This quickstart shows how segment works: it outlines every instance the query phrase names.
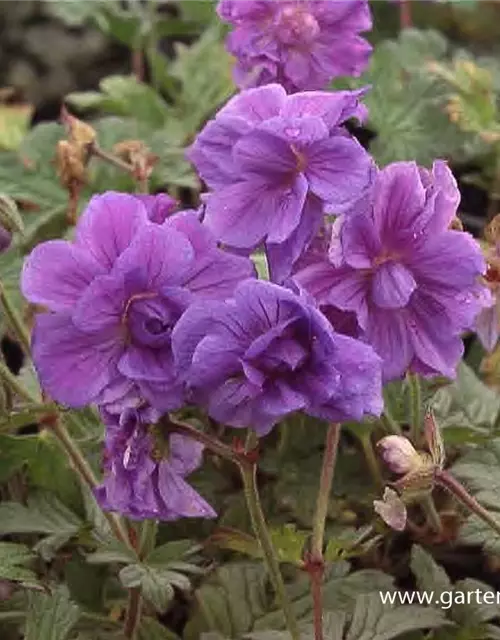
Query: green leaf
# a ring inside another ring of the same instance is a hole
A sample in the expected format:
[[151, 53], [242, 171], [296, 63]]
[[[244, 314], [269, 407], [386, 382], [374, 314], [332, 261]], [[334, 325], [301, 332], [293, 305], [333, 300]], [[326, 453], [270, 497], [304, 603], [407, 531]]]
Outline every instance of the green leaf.
[[140, 626], [138, 632], [139, 640], [181, 640], [179, 636], [161, 624], [155, 619], [146, 616], [142, 616]]
[[7, 542], [0, 542], [0, 579], [4, 580], [17, 581], [35, 584], [37, 581], [36, 574], [25, 566], [32, 563], [34, 556], [32, 552], [24, 545]]
[[86, 610], [98, 613], [102, 611], [104, 602], [106, 577], [108, 572], [106, 567], [93, 566], [87, 563], [85, 558], [76, 551], [71, 558], [64, 566], [64, 579], [65, 583], [69, 589], [71, 597], [75, 602]]
[[377, 137], [370, 146], [370, 151], [381, 165], [400, 160], [415, 160], [420, 164], [427, 165], [437, 157], [453, 155], [454, 150], [460, 149], [463, 139], [459, 131], [450, 121], [444, 109], [448, 91], [443, 82], [428, 72], [427, 65], [431, 62], [443, 58], [447, 50], [447, 43], [443, 36], [434, 31], [419, 31], [415, 29], [405, 29], [396, 41], [385, 41], [375, 48], [369, 71], [360, 79], [361, 86], [371, 85], [365, 100], [369, 110], [369, 126], [376, 131]]
[[[197, 640], [203, 632], [216, 631], [229, 638], [238, 638], [250, 632], [265, 630], [281, 630], [285, 627], [282, 611], [276, 608], [276, 604], [270, 591], [266, 571], [261, 564], [240, 562], [225, 565], [221, 567], [205, 581], [195, 594], [197, 604], [192, 616], [185, 628], [184, 640]], [[325, 608], [352, 608], [358, 595], [380, 590], [393, 591], [392, 578], [378, 571], [361, 571], [348, 575], [349, 565], [345, 562], [339, 562], [331, 567], [325, 577], [323, 596]], [[299, 620], [310, 620], [312, 616], [312, 603], [308, 576], [301, 575], [299, 579], [288, 587], [290, 597], [295, 614]]]
[[216, 2], [213, 0], [192, 0], [189, 2], [180, 3], [179, 7], [183, 20], [187, 21], [196, 22], [202, 25], [206, 25], [216, 19], [216, 14], [215, 10]]
[[113, 539], [107, 543], [99, 546], [95, 552], [87, 555], [86, 558], [87, 562], [91, 564], [108, 564], [113, 563], [128, 564], [133, 563], [137, 558], [130, 548], [125, 546], [124, 544], [117, 540]]
[[75, 506], [81, 501], [79, 487], [73, 469], [68, 465], [68, 461], [59, 446], [50, 432], [43, 431], [38, 434], [29, 436], [0, 435], [0, 479], [6, 480], [16, 471], [25, 467], [28, 480], [31, 485], [52, 493], [65, 504]]
[[70, 539], [78, 533], [82, 525], [81, 521], [76, 515], [50, 494], [39, 493], [30, 495], [27, 506], [12, 502], [4, 502], [0, 504], [0, 535], [5, 535], [25, 533], [33, 533], [48, 534], [34, 548], [47, 560], [52, 559], [56, 551]]
[[202, 36], [192, 45], [188, 47], [179, 43], [176, 48], [176, 58], [170, 69], [170, 74], [181, 83], [182, 88], [176, 103], [176, 109], [186, 131], [194, 134], [210, 115], [231, 96], [235, 89], [232, 79], [231, 72], [232, 60], [222, 42], [222, 34], [219, 25], [214, 25], [206, 30]]
[[180, 561], [187, 556], [188, 556], [198, 549], [191, 540], [175, 540], [156, 547], [145, 559], [145, 563], [149, 566], [154, 567], [164, 567]]
[[78, 619], [80, 614], [78, 606], [70, 600], [68, 592], [65, 588], [59, 588], [51, 595], [29, 592], [28, 597], [28, 609], [25, 628], [24, 640], [67, 640]]
[[122, 585], [126, 588], [140, 587], [144, 596], [155, 608], [160, 613], [165, 611], [172, 600], [174, 596], [174, 586], [183, 591], [189, 591], [191, 586], [190, 581], [186, 576], [176, 571], [151, 567], [143, 564], [133, 564], [125, 567], [120, 571], [119, 576]]
[[5, 291], [15, 307], [20, 310], [24, 302], [19, 285], [20, 274], [24, 260], [15, 247], [5, 252], [0, 253], [0, 280]]
[[150, 86], [137, 80], [134, 76], [127, 76], [115, 75], [104, 78], [99, 84], [101, 92], [99, 101], [95, 92], [91, 92], [90, 97], [85, 94], [69, 94], [65, 100], [74, 108], [98, 108], [100, 111], [117, 115], [133, 117], [153, 128], [162, 127], [171, 113], [170, 108], [159, 94]]
[[412, 631], [428, 629], [435, 629], [449, 624], [444, 615], [443, 611], [429, 607], [424, 607], [412, 605], [406, 605], [394, 607], [383, 605], [379, 593], [358, 596], [348, 631], [345, 636], [346, 640], [390, 640]]
[[29, 105], [6, 105], [0, 103], [0, 150], [14, 150], [18, 148], [27, 132], [30, 124], [33, 111], [33, 107]]
[[437, 597], [444, 591], [449, 591], [452, 587], [451, 583], [444, 569], [435, 562], [431, 555], [418, 545], [413, 545], [411, 553], [411, 569], [416, 578], [418, 587], [420, 591], [433, 592]]
[[479, 379], [471, 368], [462, 361], [458, 367], [456, 380], [438, 390], [429, 403], [440, 427], [445, 441], [449, 444], [460, 444], [466, 442], [481, 442], [493, 436], [493, 426], [496, 416], [500, 409], [500, 397], [496, 392], [488, 387]]

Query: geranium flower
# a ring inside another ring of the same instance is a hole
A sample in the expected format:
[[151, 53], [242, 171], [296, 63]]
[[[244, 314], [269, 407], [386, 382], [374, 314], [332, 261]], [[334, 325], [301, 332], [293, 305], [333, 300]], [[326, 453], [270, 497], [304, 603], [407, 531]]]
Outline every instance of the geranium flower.
[[234, 75], [237, 85], [242, 88], [278, 82], [290, 92], [313, 89], [324, 89], [333, 78], [344, 75], [359, 76], [367, 67], [372, 48], [359, 34], [372, 28], [372, 20], [368, 2], [364, 0], [256, 0], [221, 0], [218, 6], [218, 13], [221, 18], [235, 27], [227, 40], [227, 48], [237, 59]]
[[312, 294], [320, 304], [330, 304], [342, 310], [355, 312], [365, 340], [383, 357], [385, 380], [397, 378], [409, 370], [428, 376], [439, 374], [454, 378], [456, 366], [463, 352], [462, 332], [473, 327], [475, 318], [490, 296], [478, 277], [485, 272], [485, 262], [478, 245], [469, 234], [449, 229], [456, 212], [460, 196], [455, 180], [444, 162], [436, 161], [431, 171], [420, 168], [413, 162], [394, 163], [378, 173], [371, 195], [357, 208], [338, 219], [334, 225], [329, 253], [294, 274], [296, 282]]
[[147, 418], [159, 417], [151, 414], [151, 408], [148, 416], [136, 409], [127, 409], [118, 416], [105, 411], [102, 416], [106, 426], [106, 439], [104, 471], [104, 481], [95, 491], [96, 498], [103, 509], [118, 512], [135, 520], [154, 519], [169, 521], [185, 517], [215, 517], [216, 513], [208, 503], [183, 479], [201, 465], [203, 446], [192, 440], [178, 434], [171, 434], [167, 442], [156, 443], [152, 428], [147, 426]]
[[174, 357], [194, 401], [207, 408], [210, 415], [222, 423], [235, 427], [251, 427], [264, 436], [278, 420], [292, 412], [302, 410], [314, 416], [332, 421], [359, 420], [365, 413], [379, 414], [382, 409], [380, 360], [369, 346], [351, 338], [334, 333], [327, 319], [313, 306], [288, 289], [264, 281], [248, 280], [238, 286], [232, 299], [222, 304], [192, 305], [174, 328], [172, 340]]
[[232, 248], [250, 250], [265, 241], [273, 281], [280, 282], [289, 274], [291, 267], [317, 232], [321, 224], [325, 205], [338, 214], [352, 206], [367, 190], [372, 179], [373, 161], [357, 141], [340, 126], [351, 117], [363, 117], [365, 110], [358, 100], [362, 92], [307, 92], [288, 96], [281, 86], [270, 85], [243, 92], [231, 100], [203, 130], [189, 151], [189, 157], [213, 192], [207, 199], [205, 222], [218, 240]]
[[74, 407], [101, 402], [115, 387], [122, 388], [131, 382], [152, 405], [161, 410], [175, 409], [182, 404], [182, 387], [174, 370], [170, 343], [172, 328], [192, 301], [200, 298], [223, 299], [230, 296], [237, 282], [252, 275], [254, 266], [246, 258], [227, 254], [217, 248], [215, 241], [193, 212], [180, 213], [167, 219], [163, 224], [156, 224], [148, 218], [148, 210], [139, 199], [131, 195], [110, 192], [93, 198], [78, 222], [74, 243], [57, 240], [39, 244], [26, 260], [22, 275], [22, 291], [29, 301], [47, 307], [49, 313], [38, 314], [33, 336], [33, 356], [42, 386], [57, 401]]

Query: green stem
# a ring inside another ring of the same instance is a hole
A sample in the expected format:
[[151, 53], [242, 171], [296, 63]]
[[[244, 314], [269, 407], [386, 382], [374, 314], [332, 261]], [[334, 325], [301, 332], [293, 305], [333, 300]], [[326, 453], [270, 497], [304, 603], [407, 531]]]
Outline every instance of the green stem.
[[155, 520], [146, 520], [142, 522], [139, 544], [139, 554], [141, 559], [147, 557], [152, 552], [155, 547], [156, 539], [158, 528], [158, 522]]
[[[52, 432], [55, 436], [71, 461], [82, 482], [89, 487], [91, 495], [94, 495], [93, 491], [99, 484], [97, 479], [93, 471], [80, 450], [77, 444], [71, 437], [62, 423], [59, 416], [50, 425]], [[126, 547], [134, 550], [130, 542], [126, 528], [121, 519], [114, 513], [102, 511], [109, 524], [112, 531], [116, 538], [122, 542]]]
[[437, 534], [442, 534], [443, 530], [442, 522], [438, 512], [435, 505], [432, 495], [428, 495], [423, 497], [421, 501], [422, 506], [426, 514], [429, 523]]
[[382, 487], [384, 483], [378, 460], [374, 450], [370, 433], [364, 433], [359, 438], [367, 465], [374, 481], [377, 487]]
[[417, 374], [412, 373], [408, 373], [407, 377], [407, 381], [410, 397], [410, 419], [411, 439], [415, 447], [419, 446], [421, 437], [422, 415], [421, 406], [422, 408], [422, 396], [420, 380]]
[[256, 478], [257, 467], [255, 463], [240, 460], [239, 464], [247, 506], [249, 511], [253, 529], [261, 547], [270, 577], [283, 610], [285, 621], [293, 640], [299, 640], [300, 636], [297, 623], [286, 590], [270, 534], [268, 530], [260, 500]]
[[31, 360], [31, 339], [28, 329], [22, 319], [6, 292], [4, 286], [0, 282], [0, 305], [15, 336], [18, 340], [26, 356]]
[[32, 404], [38, 404], [38, 399], [33, 395], [24, 387], [20, 383], [17, 377], [13, 375], [4, 362], [0, 360], [0, 377], [7, 386], [16, 394], [22, 399]]
[[435, 477], [436, 483], [449, 491], [471, 511], [484, 521], [489, 526], [500, 535], [500, 523], [472, 496], [468, 493], [464, 486], [449, 473], [445, 470], [437, 470]]
[[391, 414], [388, 409], [384, 409], [384, 411], [381, 416], [379, 421], [382, 427], [387, 433], [395, 435], [403, 435], [400, 427]]

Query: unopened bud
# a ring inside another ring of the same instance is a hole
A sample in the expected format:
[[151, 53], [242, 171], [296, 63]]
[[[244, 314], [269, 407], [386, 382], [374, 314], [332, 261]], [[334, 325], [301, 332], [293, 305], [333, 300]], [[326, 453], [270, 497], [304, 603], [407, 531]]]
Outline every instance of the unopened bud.
[[374, 510], [388, 526], [397, 531], [402, 531], [405, 529], [407, 517], [407, 510], [405, 505], [396, 491], [388, 487], [384, 489], [383, 500], [376, 500], [373, 502]]
[[412, 471], [420, 466], [420, 456], [408, 439], [402, 436], [393, 435], [382, 438], [377, 444], [377, 447], [384, 462], [391, 471], [399, 475], [403, 475]]
[[[7, 232], [18, 232], [22, 233], [24, 230], [24, 223], [14, 200], [10, 197], [4, 194], [0, 194], [0, 225]], [[4, 238], [2, 238], [1, 244], [4, 244]]]

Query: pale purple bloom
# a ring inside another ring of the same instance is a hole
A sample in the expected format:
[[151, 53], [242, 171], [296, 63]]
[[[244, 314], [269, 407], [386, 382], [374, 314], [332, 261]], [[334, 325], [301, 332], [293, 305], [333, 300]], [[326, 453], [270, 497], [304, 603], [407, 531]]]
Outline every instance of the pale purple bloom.
[[81, 406], [91, 403], [107, 403], [110, 396], [122, 397], [128, 385], [139, 391], [138, 395], [160, 410], [169, 410], [182, 405], [182, 386], [174, 369], [170, 343], [172, 328], [190, 303], [198, 299], [222, 299], [229, 297], [238, 282], [252, 275], [253, 267], [248, 259], [225, 253], [217, 248], [215, 240], [193, 212], [183, 212], [168, 218], [163, 224], [156, 224], [148, 218], [148, 209], [133, 195], [110, 192], [93, 198], [78, 222], [74, 242], [57, 240], [39, 244], [25, 261], [22, 277], [22, 291], [29, 301], [48, 308], [49, 313], [38, 314], [33, 337], [33, 356], [42, 385], [51, 397], [68, 406]]
[[327, 319], [313, 306], [293, 292], [280, 286], [259, 280], [247, 280], [238, 286], [232, 299], [222, 304], [192, 305], [174, 328], [172, 341], [174, 357], [182, 372], [193, 401], [207, 408], [210, 415], [219, 422], [235, 427], [252, 427], [261, 435], [268, 433], [274, 424], [289, 413], [302, 410], [313, 416], [333, 421], [360, 420], [365, 413], [378, 415], [382, 409], [380, 360], [369, 346], [351, 338], [334, 333]]
[[189, 157], [213, 193], [206, 200], [205, 222], [221, 243], [236, 249], [250, 250], [265, 241], [273, 281], [280, 282], [289, 274], [291, 267], [320, 228], [325, 204], [337, 214], [352, 206], [369, 187], [373, 172], [373, 162], [361, 145], [340, 126], [351, 117], [363, 117], [365, 110], [358, 100], [363, 91], [307, 92], [288, 96], [280, 85], [269, 86], [248, 90], [234, 97], [203, 130], [189, 151]]
[[411, 162], [392, 164], [378, 173], [371, 195], [355, 210], [337, 220], [334, 226], [329, 254], [294, 274], [297, 283], [311, 293], [320, 304], [330, 304], [342, 310], [355, 312], [365, 340], [374, 347], [384, 361], [384, 378], [388, 380], [400, 377], [409, 370], [426, 375], [442, 374], [454, 378], [456, 366], [463, 352], [461, 333], [473, 327], [476, 316], [489, 296], [478, 277], [485, 271], [485, 262], [478, 245], [468, 233], [450, 230], [450, 224], [456, 212], [460, 195], [454, 179], [445, 162], [437, 161], [430, 172]]
[[157, 443], [153, 434], [142, 418], [145, 416], [135, 409], [127, 409], [118, 416], [114, 416], [106, 412], [102, 413], [106, 428], [106, 440], [103, 484], [96, 489], [95, 494], [102, 508], [109, 511], [115, 511], [136, 520], [151, 519], [169, 521], [184, 517], [215, 517], [216, 513], [208, 503], [183, 479], [201, 465], [203, 445], [178, 434], [172, 434], [165, 443]]
[[227, 40], [227, 49], [238, 59], [234, 72], [235, 81], [240, 88], [245, 88], [277, 82], [281, 84], [290, 92], [325, 88], [332, 79], [341, 76], [359, 76], [367, 67], [372, 48], [359, 34], [372, 28], [372, 20], [368, 0], [220, 0], [218, 7], [219, 16], [234, 27]]

